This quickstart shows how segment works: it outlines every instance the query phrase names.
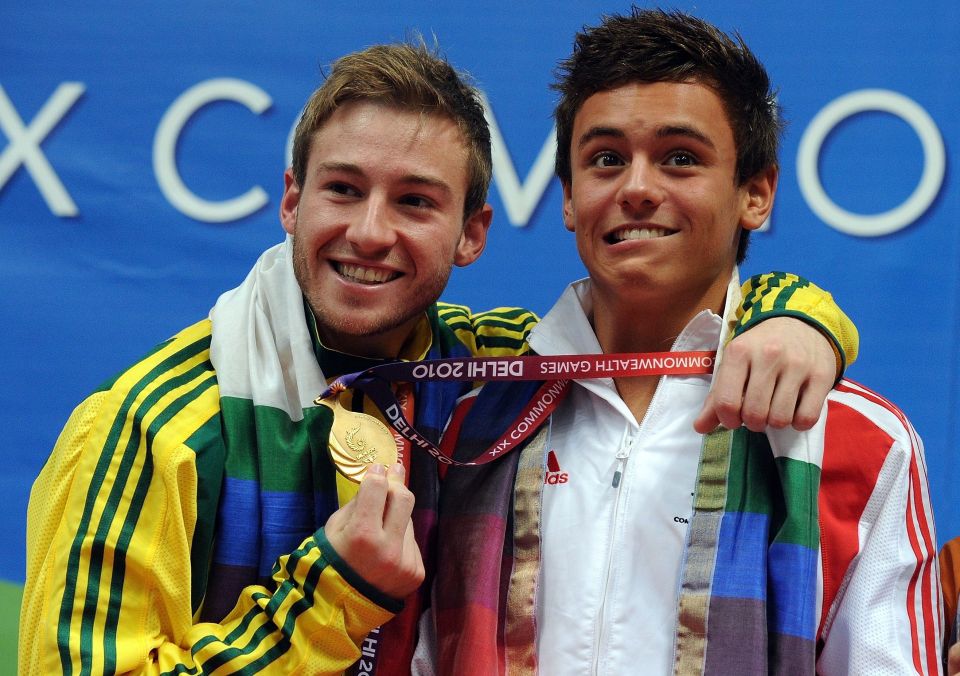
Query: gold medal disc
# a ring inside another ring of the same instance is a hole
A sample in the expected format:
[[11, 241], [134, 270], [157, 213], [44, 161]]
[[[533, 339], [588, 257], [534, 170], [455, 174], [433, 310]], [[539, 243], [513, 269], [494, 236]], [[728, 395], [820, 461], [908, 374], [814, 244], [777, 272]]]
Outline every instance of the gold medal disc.
[[337, 468], [347, 479], [359, 483], [370, 464], [379, 463], [388, 467], [397, 462], [397, 450], [393, 435], [385, 424], [371, 415], [347, 410], [340, 404], [339, 397], [335, 397], [332, 401], [325, 399], [318, 402], [331, 408], [335, 412], [328, 442], [328, 449], [332, 459]]

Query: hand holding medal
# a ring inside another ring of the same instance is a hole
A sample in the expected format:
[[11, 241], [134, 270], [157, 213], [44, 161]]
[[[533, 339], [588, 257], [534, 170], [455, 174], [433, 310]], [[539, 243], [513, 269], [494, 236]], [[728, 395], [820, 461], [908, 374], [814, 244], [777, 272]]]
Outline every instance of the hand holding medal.
[[400, 600], [418, 588], [424, 579], [424, 564], [415, 538], [411, 515], [415, 502], [414, 495], [404, 486], [405, 472], [403, 466], [396, 463], [388, 467], [375, 462], [370, 465], [355, 498], [332, 514], [323, 528], [326, 538], [337, 553], [360, 578], [388, 596]]

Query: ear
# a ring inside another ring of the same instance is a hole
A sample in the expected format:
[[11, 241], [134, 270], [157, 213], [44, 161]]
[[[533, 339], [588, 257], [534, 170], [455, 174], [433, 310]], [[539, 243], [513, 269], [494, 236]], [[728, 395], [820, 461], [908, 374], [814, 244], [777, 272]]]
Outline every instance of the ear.
[[454, 264], [462, 267], [470, 264], [478, 259], [485, 247], [488, 230], [492, 221], [493, 209], [489, 204], [485, 204], [466, 219], [455, 253]]
[[297, 212], [300, 196], [300, 189], [293, 175], [292, 168], [287, 168], [284, 174], [284, 182], [285, 186], [283, 195], [280, 204], [280, 220], [285, 231], [289, 234], [294, 234], [297, 218]]
[[572, 187], [570, 182], [562, 182], [563, 196], [563, 218], [566, 229], [571, 232], [575, 231], [574, 211], [572, 193]]
[[740, 223], [743, 228], [749, 230], [754, 230], [762, 226], [772, 211], [778, 180], [779, 170], [777, 166], [772, 166], [760, 172], [746, 182], [742, 187], [744, 198], [744, 203]]

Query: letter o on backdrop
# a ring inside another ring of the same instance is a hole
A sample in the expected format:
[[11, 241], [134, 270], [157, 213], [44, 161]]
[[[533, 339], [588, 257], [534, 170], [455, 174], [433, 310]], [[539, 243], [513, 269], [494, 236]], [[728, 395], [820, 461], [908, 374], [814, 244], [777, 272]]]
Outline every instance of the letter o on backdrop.
[[[848, 93], [832, 101], [817, 114], [806, 128], [799, 145], [797, 160], [797, 171], [799, 186], [806, 201], [819, 218], [832, 227], [847, 234], [863, 237], [874, 237], [893, 233], [913, 223], [929, 208], [941, 188], [945, 172], [945, 152], [943, 140], [937, 125], [925, 110], [911, 99], [894, 91], [878, 89], [864, 89]], [[900, 205], [885, 212], [871, 215], [857, 214], [841, 208], [826, 194], [819, 177], [818, 162], [823, 143], [831, 131], [846, 118], [865, 111], [881, 111], [897, 116], [909, 124], [921, 141], [924, 157], [923, 169], [920, 180], [912, 194]]]

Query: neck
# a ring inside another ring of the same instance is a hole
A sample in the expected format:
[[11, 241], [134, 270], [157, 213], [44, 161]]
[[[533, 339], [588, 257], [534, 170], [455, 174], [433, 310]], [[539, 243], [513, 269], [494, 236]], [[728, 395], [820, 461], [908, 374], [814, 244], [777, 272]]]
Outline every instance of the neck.
[[605, 354], [625, 352], [658, 352], [669, 351], [682, 331], [696, 315], [705, 310], [709, 310], [719, 315], [723, 312], [725, 293], [711, 300], [683, 306], [671, 302], [640, 305], [609, 301], [594, 292], [592, 324], [600, 346]]
[[308, 318], [315, 340], [324, 348], [349, 357], [376, 360], [417, 359], [427, 352], [432, 341], [428, 314], [424, 313], [410, 320], [403, 325], [390, 330], [372, 334], [358, 335], [327, 330], [317, 321], [312, 309], [308, 309]]
[[[723, 311], [727, 285], [709, 290], [690, 303], [677, 303], [679, 293], [668, 298], [656, 297], [648, 299], [626, 298], [621, 294], [610, 294], [592, 284], [591, 289], [593, 308], [592, 324], [599, 343], [605, 354], [618, 353], [659, 352], [671, 350], [677, 338], [693, 317], [705, 309], [720, 315]], [[656, 390], [661, 376], [646, 376], [614, 379], [618, 392], [638, 421], [642, 421]]]
[[328, 335], [318, 332], [321, 345], [325, 348], [348, 356], [376, 360], [390, 360], [400, 358], [402, 341], [359, 336], [344, 337], [337, 335]]

